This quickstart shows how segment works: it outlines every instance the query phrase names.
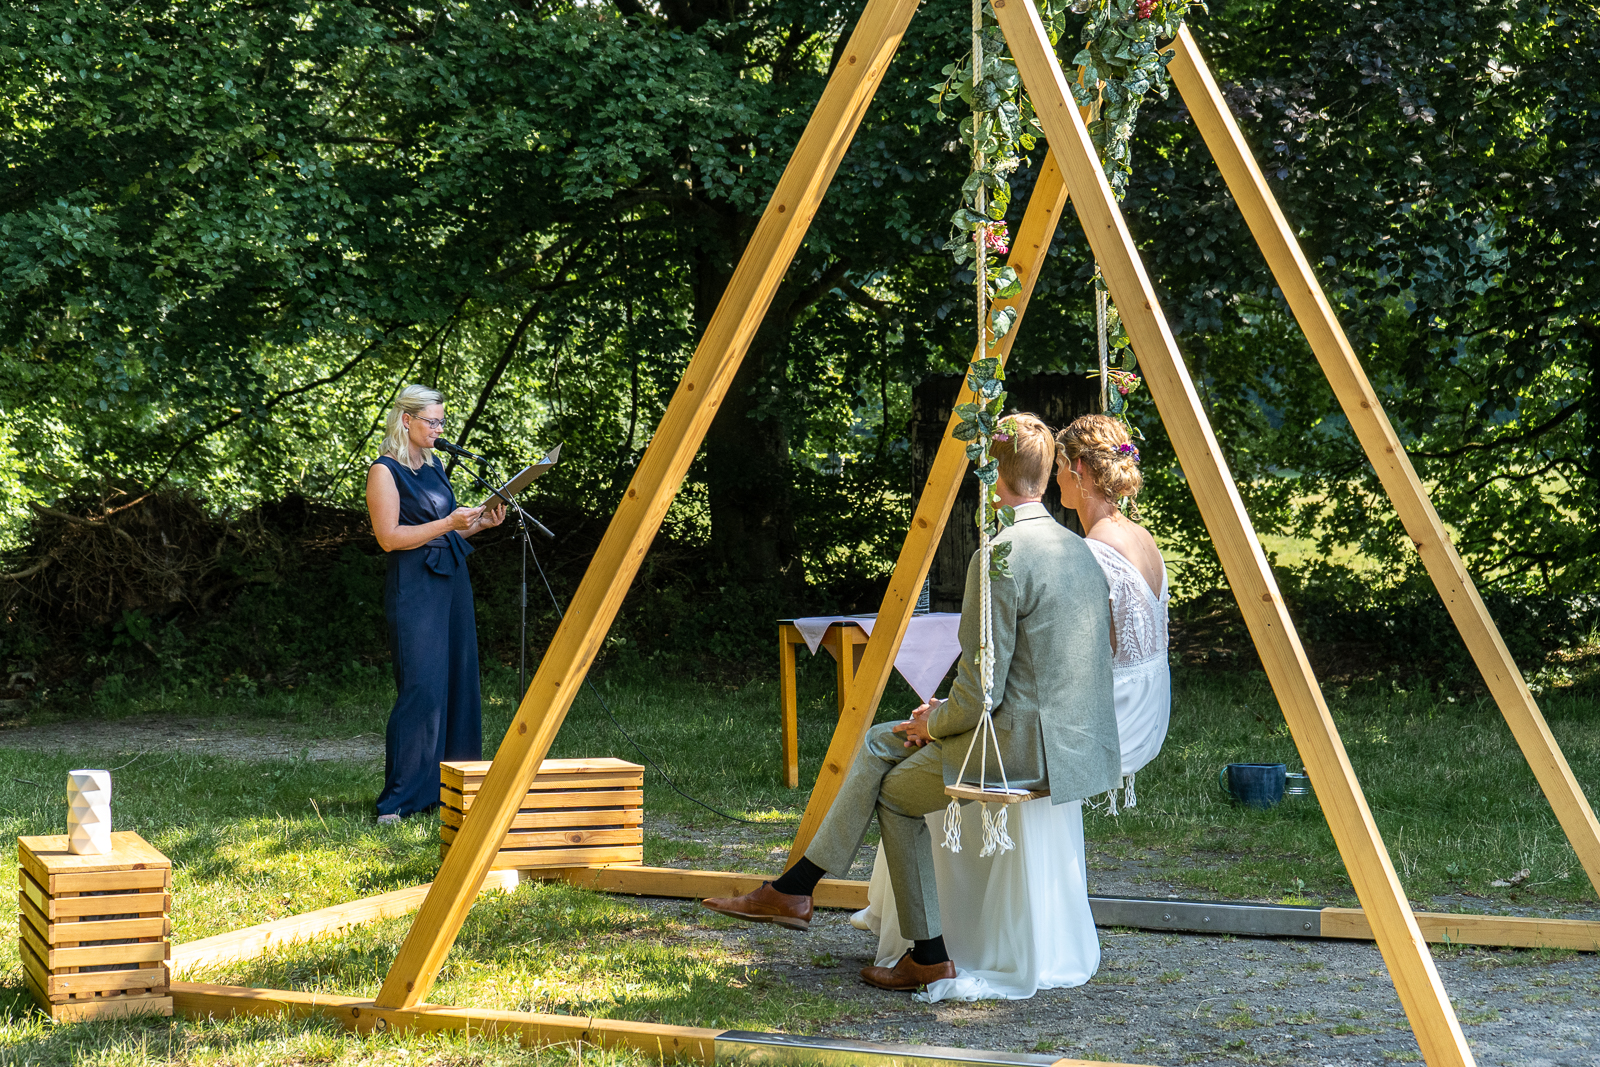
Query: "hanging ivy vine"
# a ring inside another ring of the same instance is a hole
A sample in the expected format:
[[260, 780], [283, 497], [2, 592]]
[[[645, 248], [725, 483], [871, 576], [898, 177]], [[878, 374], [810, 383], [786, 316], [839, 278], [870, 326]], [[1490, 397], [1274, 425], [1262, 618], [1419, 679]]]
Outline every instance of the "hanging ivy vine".
[[[992, 444], [1007, 437], [1000, 420], [1005, 407], [1004, 371], [998, 359], [987, 355], [988, 346], [1004, 337], [1016, 323], [1016, 309], [994, 304], [1021, 291], [1016, 269], [989, 260], [1010, 250], [1006, 217], [1011, 201], [1010, 176], [1036, 146], [1043, 132], [988, 0], [974, 0], [972, 50], [943, 69], [944, 78], [930, 98], [941, 120], [954, 99], [962, 100], [972, 112], [960, 121], [960, 136], [974, 160], [945, 246], [957, 268], [973, 270], [978, 324], [978, 355], [968, 372], [968, 385], [978, 399], [958, 406], [955, 438], [967, 443], [966, 454], [984, 488], [976, 522], [985, 541], [1012, 523], [1011, 509], [1000, 506]], [[1038, 10], [1052, 46], [1057, 46], [1066, 27], [1067, 12], [1083, 15], [1082, 47], [1073, 60], [1083, 76], [1072, 87], [1078, 105], [1097, 107], [1089, 130], [1114, 194], [1121, 200], [1131, 169], [1129, 143], [1141, 101], [1153, 89], [1165, 99], [1170, 82], [1165, 69], [1174, 53], [1159, 46], [1175, 37], [1192, 7], [1205, 8], [1198, 0], [1042, 0]], [[1122, 369], [1104, 369], [1108, 412], [1122, 415], [1128, 394], [1139, 385], [1133, 354], [1114, 311], [1102, 305], [1102, 316], [1114, 326]], [[990, 573], [1006, 574], [1005, 545], [996, 545]], [[1096, 285], [1103, 293], [1104, 283], [1096, 271]]]
[[1130, 144], [1135, 121], [1143, 101], [1151, 91], [1166, 100], [1171, 83], [1166, 69], [1175, 52], [1163, 46], [1177, 36], [1192, 9], [1208, 10], [1199, 0], [1075, 0], [1070, 10], [1086, 17], [1081, 31], [1082, 47], [1072, 60], [1083, 76], [1071, 88], [1080, 107], [1100, 103], [1099, 113], [1088, 127], [1111, 187], [1120, 201], [1132, 170]]

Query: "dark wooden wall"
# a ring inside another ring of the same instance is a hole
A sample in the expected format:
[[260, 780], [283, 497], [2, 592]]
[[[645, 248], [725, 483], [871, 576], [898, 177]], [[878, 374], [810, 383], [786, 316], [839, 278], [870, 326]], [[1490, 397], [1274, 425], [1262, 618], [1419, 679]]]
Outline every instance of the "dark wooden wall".
[[[963, 480], [952, 514], [946, 525], [930, 571], [932, 582], [932, 611], [960, 611], [969, 560], [977, 548], [977, 533], [973, 520], [979, 501], [977, 479], [971, 476], [970, 472]], [[1054, 430], [1060, 430], [1078, 416], [1099, 410], [1099, 383], [1085, 375], [1043, 374], [1008, 382], [1007, 412], [1030, 412], [1040, 417]], [[913, 389], [913, 414], [910, 432], [912, 451], [912, 508], [917, 505], [960, 387], [961, 376], [951, 375], [927, 379]], [[1053, 478], [1043, 500], [1057, 520], [1078, 532], [1076, 516], [1061, 507], [1058, 490]]]

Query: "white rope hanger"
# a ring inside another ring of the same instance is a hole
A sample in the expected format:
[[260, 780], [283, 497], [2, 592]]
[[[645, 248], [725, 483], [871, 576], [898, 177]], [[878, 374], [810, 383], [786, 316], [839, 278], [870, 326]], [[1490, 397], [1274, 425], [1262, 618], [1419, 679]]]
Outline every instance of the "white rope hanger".
[[[1015, 848], [1007, 829], [1009, 805], [1047, 793], [1010, 788], [993, 720], [993, 696], [995, 665], [992, 580], [994, 545], [986, 518], [988, 484], [983, 484], [976, 519], [979, 530], [979, 646], [976, 660], [983, 703], [982, 711], [955, 783], [944, 790], [951, 798], [944, 817], [944, 847], [958, 854], [961, 850], [962, 800], [977, 800], [982, 806], [983, 844], [979, 855], [985, 857]], [[977, 307], [977, 362], [987, 358], [988, 330], [987, 273], [987, 226], [979, 226], [975, 232], [976, 303]], [[972, 0], [973, 87], [975, 99], [977, 86], [983, 79], [982, 0]], [[974, 113], [974, 172], [983, 169], [981, 116]], [[1000, 785], [998, 790], [987, 785], [987, 754], [993, 748]], [[979, 755], [979, 772], [976, 786], [966, 781], [967, 770], [975, 748]], [[987, 190], [980, 186], [977, 192], [977, 213], [985, 214]], [[979, 462], [990, 462], [986, 450]]]

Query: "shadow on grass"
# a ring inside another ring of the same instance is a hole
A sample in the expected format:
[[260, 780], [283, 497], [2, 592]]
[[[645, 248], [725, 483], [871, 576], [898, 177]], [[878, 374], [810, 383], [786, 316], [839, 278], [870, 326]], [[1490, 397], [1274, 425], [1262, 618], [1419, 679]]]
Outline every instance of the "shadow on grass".
[[[466, 1007], [600, 1017], [718, 1028], [770, 1030], [809, 1029], [859, 1010], [859, 1004], [806, 991], [767, 971], [765, 960], [736, 952], [706, 932], [693, 908], [685, 916], [643, 907], [630, 900], [555, 883], [526, 883], [511, 893], [488, 893], [473, 909], [429, 997], [432, 1002]], [[407, 918], [371, 924], [337, 936], [289, 946], [254, 961], [196, 971], [191, 980], [369, 997], [375, 995], [411, 923]]]
[[92, 1063], [133, 1067], [280, 1067], [285, 1064], [316, 1064], [334, 1067], [415, 1067], [420, 1063], [442, 1067], [495, 1067], [512, 1064], [533, 1067], [640, 1067], [657, 1061], [629, 1051], [613, 1052], [591, 1047], [524, 1049], [514, 1039], [446, 1034], [390, 1034], [361, 1036], [347, 1031], [335, 1020], [313, 1017], [252, 1016], [221, 1020], [146, 1016], [73, 1024], [52, 1024], [36, 1011], [22, 991], [0, 987], [0, 1064], [34, 1067], [81, 1067]]

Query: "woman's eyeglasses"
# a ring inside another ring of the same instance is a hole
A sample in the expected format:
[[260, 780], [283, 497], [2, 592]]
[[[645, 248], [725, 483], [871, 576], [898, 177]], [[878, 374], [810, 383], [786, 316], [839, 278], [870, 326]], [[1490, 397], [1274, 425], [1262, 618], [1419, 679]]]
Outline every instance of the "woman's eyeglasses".
[[411, 418], [426, 424], [435, 431], [442, 431], [447, 424], [447, 420], [443, 418], [437, 419], [431, 419], [413, 415]]

